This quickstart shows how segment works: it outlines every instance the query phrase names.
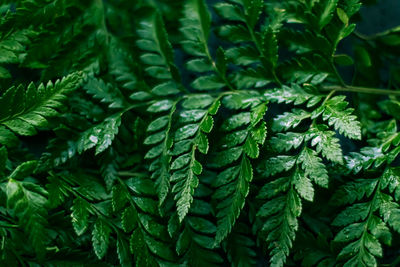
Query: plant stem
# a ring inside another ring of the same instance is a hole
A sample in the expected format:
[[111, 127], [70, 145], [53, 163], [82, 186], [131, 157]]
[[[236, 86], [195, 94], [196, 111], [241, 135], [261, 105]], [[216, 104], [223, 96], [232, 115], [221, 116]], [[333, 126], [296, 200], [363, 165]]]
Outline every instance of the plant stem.
[[121, 171], [117, 173], [118, 176], [125, 177], [147, 177], [147, 175], [145, 174], [132, 172], [126, 171]]
[[323, 102], [322, 105], [323, 107], [329, 99], [338, 91], [336, 90], [332, 90], [326, 97]]
[[[325, 98], [321, 105], [322, 106], [324, 106], [329, 99], [338, 91], [335, 90], [331, 90], [333, 91], [330, 91], [328, 95]], [[312, 128], [316, 126], [316, 122], [317, 118], [315, 118], [312, 120], [311, 127]], [[311, 118], [311, 114], [309, 114], [310, 116]]]
[[1, 223], [0, 224], [0, 228], [18, 228], [19, 226], [15, 224]]
[[322, 90], [329, 91], [333, 91], [331, 90], [338, 91], [350, 92], [361, 93], [372, 94], [389, 95], [393, 95], [400, 96], [400, 91], [396, 91], [388, 89], [371, 88], [365, 87], [353, 86], [345, 85], [339, 86], [341, 85], [333, 85], [331, 86], [324, 86], [323, 85]]
[[391, 33], [398, 32], [400, 31], [400, 25], [394, 27], [381, 32], [376, 33], [371, 35], [367, 35], [356, 31], [353, 32], [356, 37], [363, 40], [373, 40], [380, 37], [387, 35]]
[[332, 69], [339, 82], [342, 86], [346, 86], [346, 85], [338, 71], [333, 61], [333, 56], [331, 59], [331, 63], [330, 61]]

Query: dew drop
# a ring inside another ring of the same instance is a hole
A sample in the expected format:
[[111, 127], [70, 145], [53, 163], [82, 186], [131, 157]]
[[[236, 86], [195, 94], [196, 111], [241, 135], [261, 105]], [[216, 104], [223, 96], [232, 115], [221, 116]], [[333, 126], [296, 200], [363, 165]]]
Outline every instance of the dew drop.
[[96, 136], [92, 135], [89, 137], [89, 139], [90, 141], [96, 144], [98, 142], [98, 138]]

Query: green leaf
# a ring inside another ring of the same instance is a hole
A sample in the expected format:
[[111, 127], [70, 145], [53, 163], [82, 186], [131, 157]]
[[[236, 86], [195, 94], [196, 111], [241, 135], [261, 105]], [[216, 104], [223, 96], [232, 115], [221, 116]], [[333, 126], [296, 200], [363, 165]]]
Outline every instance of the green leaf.
[[210, 116], [206, 116], [205, 118], [200, 125], [200, 129], [204, 132], [206, 133], [210, 133], [213, 127], [214, 122], [212, 117]]
[[127, 204], [128, 200], [122, 186], [118, 184], [112, 188], [112, 206], [114, 211], [119, 211]]
[[301, 197], [309, 201], [313, 201], [314, 195], [314, 190], [311, 182], [308, 177], [304, 173], [300, 171], [296, 171], [294, 175], [293, 183], [297, 192], [298, 192]]
[[193, 201], [194, 190], [197, 188], [199, 182], [198, 178], [190, 168], [187, 172], [187, 176], [182, 176], [172, 188], [172, 192], [175, 192], [176, 194], [174, 198], [177, 202], [176, 203], [178, 216], [180, 223], [185, 218]]
[[244, 5], [247, 22], [248, 22], [251, 28], [254, 28], [256, 24], [259, 19], [262, 12], [263, 11], [264, 3], [262, 0], [255, 0], [251, 1], [243, 1], [243, 5]]
[[186, 139], [193, 136], [197, 132], [199, 127], [198, 124], [188, 124], [178, 129], [175, 134], [175, 141], [178, 141]]
[[[36, 128], [46, 126], [47, 124], [47, 118], [56, 116], [60, 113], [57, 110], [63, 107], [63, 102], [68, 94], [80, 86], [81, 80], [82, 78], [80, 73], [75, 73], [58, 80], [53, 84], [50, 80], [45, 87], [42, 83], [38, 88], [32, 83], [28, 86], [26, 90], [20, 86], [16, 88], [12, 87], [5, 92], [0, 99], [0, 124], [4, 125], [19, 135], [32, 135], [36, 134]], [[9, 134], [8, 134], [8, 138], [12, 138]]]
[[[260, 263], [260, 251], [265, 251], [263, 266], [363, 266], [396, 265], [400, 227], [400, 134], [398, 126], [400, 103], [396, 98], [400, 84], [398, 53], [400, 26], [370, 35], [362, 30], [342, 44], [369, 16], [357, 15], [362, 2], [380, 9], [382, 4], [372, 0], [300, 0], [276, 1], [248, 0], [211, 1], [199, 0], [175, 1], [94, 1], [5, 0], [0, 3], [0, 238], [0, 266], [42, 266], [118, 265], [125, 266], [255, 266]], [[364, 92], [345, 100], [350, 90]], [[339, 51], [353, 51], [354, 57]], [[338, 76], [351, 69], [342, 79]]]
[[230, 109], [236, 110], [241, 109], [245, 109], [249, 107], [254, 107], [262, 103], [263, 102], [263, 98], [257, 92], [251, 91], [243, 91], [233, 94], [228, 94], [230, 95], [224, 97], [222, 102], [224, 106], [225, 106]]
[[122, 215], [121, 220], [122, 218], [122, 228], [123, 228], [125, 232], [130, 232], [136, 227], [138, 218], [137, 219], [137, 214], [135, 210], [131, 207], [127, 207], [123, 212]]
[[352, 115], [354, 109], [350, 108], [346, 108], [348, 103], [344, 100], [346, 96], [336, 96], [326, 102], [324, 111], [323, 115], [323, 119], [328, 121], [328, 124], [334, 126], [336, 130], [348, 137], [354, 139], [361, 139], [361, 129], [360, 122], [356, 121], [357, 117], [354, 115]]
[[181, 91], [178, 89], [176, 84], [170, 81], [168, 82], [167, 82], [159, 84], [152, 89], [152, 93], [159, 96], [165, 96], [177, 94]]
[[180, 169], [189, 164], [190, 161], [192, 157], [191, 153], [187, 153], [179, 157], [172, 162], [171, 166], [171, 170], [175, 170]]
[[248, 136], [245, 143], [243, 147], [243, 151], [251, 158], [258, 158], [259, 154], [259, 150], [257, 142], [256, 142], [252, 136]]
[[[272, 266], [284, 266], [286, 259], [289, 254], [298, 226], [297, 218], [301, 212], [301, 200], [292, 187], [284, 195], [278, 203], [284, 202], [282, 209], [278, 210], [274, 209], [265, 215], [273, 215], [261, 220], [263, 224], [261, 232], [265, 234], [266, 239], [270, 252], [270, 262]], [[260, 215], [264, 212], [261, 209]], [[276, 203], [272, 203], [276, 208]]]
[[322, 155], [329, 160], [336, 163], [343, 164], [343, 157], [342, 150], [339, 143], [339, 139], [335, 137], [335, 133], [331, 131], [324, 131], [324, 127], [317, 125], [318, 127], [310, 129], [309, 134], [310, 132], [309, 138], [311, 138], [311, 145], [316, 147], [316, 152], [318, 153], [322, 152]]
[[277, 65], [278, 59], [278, 49], [277, 38], [275, 34], [272, 29], [269, 26], [264, 32], [262, 38], [262, 52], [265, 57], [266, 62], [268, 63], [268, 66], [274, 69]]
[[203, 58], [195, 58], [197, 59], [193, 59], [187, 62], [186, 63], [186, 68], [191, 71], [203, 73], [204, 72], [212, 71], [212, 66], [208, 60]]
[[364, 226], [366, 226], [362, 223], [353, 223], [355, 224], [351, 224], [342, 229], [335, 237], [334, 241], [339, 242], [346, 242], [351, 241], [357, 239], [359, 239], [364, 231]]
[[243, 15], [240, 9], [236, 6], [232, 4], [226, 3], [217, 3], [214, 7], [216, 11], [217, 14], [223, 18], [228, 20], [245, 22], [244, 16]]
[[250, 130], [250, 133], [251, 135], [258, 144], [263, 145], [267, 136], [267, 133], [266, 124], [263, 120], [262, 122], [253, 128], [253, 126]]
[[292, 112], [286, 112], [282, 115], [278, 115], [273, 121], [272, 126], [272, 130], [276, 132], [279, 132], [284, 130], [288, 130], [288, 129], [297, 127], [302, 121], [310, 117], [310, 115], [307, 111], [300, 109], [292, 109]]
[[122, 237], [118, 236], [117, 241], [117, 252], [120, 264], [123, 267], [127, 267], [132, 266], [132, 262], [130, 253], [129, 249], [129, 245]]
[[191, 0], [188, 4], [187, 8], [187, 12], [186, 15], [193, 10], [195, 12], [191, 14], [198, 22], [198, 24], [202, 34], [202, 39], [203, 43], [207, 43], [208, 38], [209, 36], [211, 25], [211, 17], [209, 12], [203, 0]]
[[231, 231], [244, 206], [246, 198], [249, 192], [249, 182], [252, 180], [253, 172], [251, 164], [249, 160], [246, 156], [243, 156], [240, 165], [226, 170], [218, 176], [213, 185], [214, 187], [218, 187], [213, 196], [218, 203], [217, 206], [217, 216], [218, 220], [216, 237], [215, 242], [216, 245], [226, 238]]
[[305, 137], [305, 133], [300, 133], [288, 132], [286, 133], [279, 133], [275, 136], [271, 138], [270, 144], [272, 148], [279, 152], [288, 151], [292, 149], [297, 149], [302, 144], [303, 144]]
[[148, 112], [155, 113], [166, 111], [171, 109], [173, 105], [173, 101], [169, 100], [162, 100], [157, 102], [156, 102], [148, 107], [147, 110]]
[[169, 116], [164, 116], [160, 117], [151, 122], [148, 126], [147, 129], [148, 132], [152, 132], [160, 130], [166, 126], [168, 124], [169, 120]]
[[221, 129], [225, 131], [231, 131], [236, 129], [244, 125], [248, 125], [250, 123], [251, 119], [251, 114], [248, 112], [241, 112], [243, 113], [236, 114], [232, 116], [223, 122]]
[[205, 134], [201, 133], [200, 133], [196, 141], [197, 142], [197, 146], [199, 151], [204, 154], [207, 154], [208, 152], [209, 147], [209, 143], [207, 138]]
[[38, 163], [37, 161], [28, 161], [21, 164], [9, 175], [9, 179], [15, 179], [19, 180], [25, 178], [33, 173]]
[[155, 144], [159, 143], [160, 142], [166, 138], [164, 137], [166, 137], [164, 132], [160, 132], [150, 135], [144, 140], [144, 144], [148, 145]]
[[231, 148], [218, 153], [215, 153], [210, 164], [215, 167], [217, 168], [219, 167], [223, 167], [235, 161], [239, 158], [243, 151], [241, 147], [233, 147], [235, 148]]
[[340, 8], [338, 8], [336, 9], [337, 13], [337, 14], [340, 20], [346, 25], [348, 25], [349, 21], [349, 17], [348, 16], [344, 10]]
[[96, 155], [106, 150], [112, 143], [119, 130], [119, 126], [121, 125], [121, 114], [117, 114], [107, 118], [101, 123], [85, 131], [81, 136], [77, 143], [78, 153], [81, 153], [93, 147], [96, 147]]
[[7, 211], [12, 217], [16, 217], [18, 219], [18, 223], [24, 230], [27, 235], [32, 246], [39, 258], [39, 259], [43, 259], [46, 253], [46, 247], [49, 238], [46, 231], [47, 223], [47, 211], [45, 207], [47, 200], [46, 196], [47, 192], [39, 186], [35, 184], [27, 182], [21, 182], [11, 179], [9, 179], [5, 189], [7, 200]]
[[194, 174], [199, 175], [202, 173], [202, 165], [196, 160], [195, 159], [192, 167], [192, 171], [193, 169]]
[[251, 116], [251, 123], [253, 126], [257, 124], [258, 122], [262, 120], [267, 110], [267, 105], [264, 103], [261, 104], [252, 109]]
[[111, 229], [106, 223], [103, 219], [97, 219], [96, 223], [94, 224], [94, 228], [92, 234], [92, 242], [95, 254], [100, 259], [102, 259], [105, 255], [107, 251], [111, 232]]
[[65, 201], [65, 198], [69, 196], [68, 189], [69, 189], [67, 184], [58, 177], [52, 176], [51, 175], [48, 179], [50, 183], [46, 185], [46, 186], [48, 193], [48, 204], [50, 208], [55, 208], [57, 207]]
[[191, 110], [186, 110], [181, 112], [180, 115], [180, 121], [184, 123], [191, 122], [197, 122], [203, 118], [205, 116], [206, 112], [205, 110], [197, 109], [193, 109]]
[[[157, 79], [169, 79], [171, 78], [177, 82], [180, 82], [180, 75], [174, 63], [174, 55], [172, 47], [168, 39], [168, 37], [162, 17], [158, 12], [152, 12], [148, 17], [141, 21], [140, 26], [137, 32], [140, 38], [137, 43], [140, 48], [149, 52], [141, 56], [142, 61], [147, 64], [152, 66], [145, 68], [149, 75]], [[176, 88], [175, 84], [170, 81], [169, 82], [163, 83], [153, 88], [152, 92], [158, 95], [169, 95], [178, 93], [179, 89]]]
[[279, 155], [280, 156], [270, 158], [262, 163], [260, 166], [259, 171], [263, 176], [267, 177], [275, 175], [275, 174], [290, 170], [294, 166], [296, 162], [296, 158], [295, 156], [291, 156]]
[[382, 257], [382, 248], [378, 240], [372, 235], [367, 234], [366, 237], [367, 237], [365, 241], [365, 246], [371, 254], [375, 256], [376, 257]]
[[72, 220], [72, 224], [77, 235], [79, 236], [83, 234], [87, 229], [88, 225], [89, 211], [90, 206], [89, 203], [81, 198], [75, 198], [73, 202], [73, 206], [71, 208], [72, 211], [71, 216]]
[[17, 137], [9, 130], [2, 126], [0, 126], [0, 144], [1, 144], [8, 147], [15, 147], [18, 143], [19, 141]]
[[308, 148], [304, 148], [302, 152], [300, 154], [298, 159], [298, 163], [299, 162], [303, 164], [301, 166], [304, 171], [305, 175], [315, 182], [317, 184], [322, 187], [328, 188], [329, 179], [328, 174], [324, 164], [322, 162], [321, 158], [317, 156], [317, 153], [313, 150]]
[[369, 203], [358, 203], [360, 204], [355, 204], [349, 207], [348, 207], [339, 213], [332, 223], [333, 225], [338, 226], [344, 226], [348, 225], [352, 223], [358, 222], [362, 220], [365, 220], [368, 215], [369, 209]]
[[339, 1], [335, 0], [323, 0], [319, 2], [319, 5], [322, 6], [322, 11], [320, 15], [319, 20], [318, 27], [319, 25], [319, 30], [322, 30], [331, 20], [336, 9], [337, 3]]
[[220, 37], [227, 40], [231, 42], [237, 43], [242, 42], [247, 42], [252, 41], [251, 36], [248, 32], [248, 30], [242, 25], [239, 24], [235, 25], [222, 25], [222, 26], [218, 28], [217, 33]]
[[199, 94], [201, 95], [196, 95], [190, 96], [183, 101], [182, 104], [183, 108], [188, 109], [186, 110], [193, 109], [200, 109], [205, 108], [209, 106], [214, 102], [214, 98], [212, 96], [205, 94]]
[[191, 85], [194, 89], [202, 91], [211, 90], [215, 90], [220, 89], [225, 86], [225, 83], [217, 76], [213, 74], [211, 75], [205, 76], [201, 76], [193, 81], [191, 84]]
[[89, 77], [88, 81], [84, 87], [85, 91], [94, 97], [93, 98], [100, 100], [101, 103], [107, 103], [110, 108], [122, 108], [124, 105], [124, 97], [118, 88], [110, 84], [106, 84], [102, 79], [98, 79], [94, 77]]
[[334, 194], [333, 197], [335, 200], [336, 205], [340, 205], [354, 203], [357, 199], [361, 199], [364, 197], [370, 197], [376, 187], [378, 180], [376, 179], [358, 179], [352, 182], [349, 182], [340, 187]]
[[138, 101], [147, 100], [151, 98], [151, 94], [147, 92], [141, 91], [133, 93], [129, 97], [130, 99]]
[[259, 55], [257, 50], [252, 46], [248, 45], [243, 45], [245, 46], [233, 47], [226, 50], [226, 55], [228, 59], [234, 62], [234, 64], [239, 65], [247, 66], [250, 65], [259, 60]]

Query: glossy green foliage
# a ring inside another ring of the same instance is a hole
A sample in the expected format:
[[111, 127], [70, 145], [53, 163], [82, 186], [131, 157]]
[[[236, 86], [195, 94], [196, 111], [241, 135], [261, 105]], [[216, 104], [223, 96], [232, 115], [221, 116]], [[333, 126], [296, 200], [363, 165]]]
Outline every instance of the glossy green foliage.
[[398, 26], [370, 36], [356, 31], [356, 23], [362, 26], [361, 3], [374, 1], [342, 0], [231, 0], [227, 1], [183, 0], [86, 0], [4, 0], [0, 5], [0, 266], [270, 266], [396, 266], [399, 262], [400, 242], [400, 171], [399, 167], [400, 139], [397, 122], [400, 118], [398, 49], [400, 44]]

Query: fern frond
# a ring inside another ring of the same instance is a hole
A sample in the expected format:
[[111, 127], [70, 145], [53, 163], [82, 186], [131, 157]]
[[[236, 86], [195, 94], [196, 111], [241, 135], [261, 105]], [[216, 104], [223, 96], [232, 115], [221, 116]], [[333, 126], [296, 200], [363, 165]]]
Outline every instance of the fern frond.
[[[395, 157], [399, 154], [398, 143], [397, 128], [393, 126], [392, 131], [384, 132], [378, 135], [378, 139], [372, 140], [373, 147], [365, 147], [360, 154], [354, 153], [352, 156], [356, 159], [352, 161], [348, 159], [348, 163], [349, 169], [359, 173], [363, 169], [367, 170], [372, 167], [378, 170], [384, 166], [383, 172], [379, 171], [379, 176], [376, 178], [361, 178], [346, 183], [336, 191], [332, 199], [338, 205], [348, 205], [335, 219], [332, 224], [341, 228], [333, 241], [347, 244], [338, 255], [339, 260], [345, 261], [348, 266], [352, 265], [363, 264], [366, 266], [377, 266], [377, 259], [383, 256], [382, 244], [390, 245], [392, 238], [392, 231], [400, 232], [399, 224], [395, 221], [400, 218], [400, 208], [397, 202], [400, 196], [398, 183], [400, 179], [398, 167], [391, 167], [390, 164]], [[362, 165], [358, 167], [354, 166], [354, 162], [360, 160], [361, 156], [363, 161]], [[373, 151], [379, 151], [382, 153], [374, 153], [375, 155], [368, 154]]]
[[[276, 33], [279, 29], [273, 28], [268, 25], [262, 24], [262, 31], [258, 32], [255, 30], [263, 11], [264, 3], [261, 1], [234, 1], [226, 3], [217, 3], [214, 7], [218, 15], [223, 19], [229, 21], [229, 24], [224, 24], [217, 29], [217, 34], [222, 38], [238, 44], [234, 47], [227, 50], [227, 54], [232, 61], [243, 66], [258, 64], [257, 68], [249, 67], [235, 74], [233, 79], [237, 87], [241, 89], [255, 87], [261, 87], [271, 81], [280, 83], [275, 71], [278, 59], [278, 50]], [[250, 41], [251, 45], [248, 44]]]
[[280, 88], [276, 88], [271, 90], [268, 90], [265, 94], [271, 102], [291, 104], [292, 103], [295, 105], [299, 105], [307, 103], [307, 107], [311, 107], [315, 105], [321, 101], [322, 95], [319, 95], [314, 92], [308, 92], [307, 90], [313, 89], [308, 87], [304, 88], [294, 83], [290, 87], [285, 85]]
[[91, 95], [102, 103], [108, 104], [110, 108], [124, 108], [126, 105], [126, 101], [124, 97], [118, 88], [114, 87], [110, 84], [106, 84], [103, 80], [92, 77], [87, 77], [88, 81], [85, 84], [83, 88], [85, 89], [87, 93]]
[[[259, 145], [263, 144], [266, 137], [266, 127], [263, 120], [267, 107], [262, 97], [255, 93], [235, 94], [225, 97], [222, 102], [225, 107], [241, 110], [250, 107], [251, 111], [243, 111], [234, 115], [229, 118], [222, 124], [221, 129], [225, 136], [222, 140], [222, 145], [221, 150], [215, 153], [209, 166], [216, 168], [227, 168], [220, 172], [212, 185], [216, 190], [213, 196], [217, 204], [216, 206], [218, 222], [217, 225], [217, 233], [215, 243], [218, 244], [227, 237], [231, 231], [245, 204], [246, 198], [249, 192], [249, 185], [253, 177], [253, 170], [250, 158], [254, 159], [259, 157]], [[226, 167], [233, 164], [235, 164], [231, 167]]]
[[119, 206], [124, 209], [121, 216], [122, 226], [125, 232], [130, 233], [130, 250], [134, 255], [136, 264], [148, 266], [155, 266], [175, 260], [175, 254], [171, 249], [169, 243], [167, 227], [159, 220], [158, 206], [157, 202], [151, 197], [156, 195], [154, 188], [154, 184], [150, 179], [131, 178], [125, 181], [120, 180], [120, 187], [114, 187], [113, 194], [114, 209]]
[[39, 258], [44, 258], [46, 251], [46, 243], [48, 242], [48, 238], [46, 230], [47, 220], [47, 211], [46, 207], [47, 201], [47, 192], [42, 188], [34, 183], [15, 180], [19, 178], [24, 178], [31, 174], [37, 162], [27, 162], [22, 164], [9, 176], [6, 188], [7, 204], [7, 208], [9, 209], [12, 216], [17, 218], [20, 226], [23, 228], [28, 236], [31, 243]]
[[[298, 232], [295, 245], [298, 248], [294, 257], [297, 259], [302, 260], [301, 262], [302, 266], [334, 266], [337, 262], [336, 260], [335, 249], [333, 245], [329, 243], [329, 239], [331, 233], [322, 231], [315, 234], [308, 230], [303, 226]], [[323, 224], [324, 229], [330, 229], [328, 225]]]
[[148, 75], [158, 80], [150, 91], [152, 94], [165, 98], [148, 107], [148, 111], [158, 115], [147, 127], [148, 136], [144, 141], [145, 144], [152, 146], [145, 155], [146, 159], [152, 160], [149, 170], [152, 172], [151, 178], [155, 180], [156, 187], [158, 194], [160, 207], [163, 204], [170, 190], [171, 164], [171, 156], [169, 152], [174, 143], [172, 126], [178, 103], [182, 100], [178, 98], [174, 100], [167, 98], [176, 96], [180, 91], [185, 90], [180, 81], [180, 75], [174, 63], [174, 56], [171, 44], [168, 39], [167, 33], [161, 15], [154, 11], [149, 17], [141, 22], [141, 27], [138, 31], [138, 35], [142, 38], [137, 41], [138, 46], [147, 52], [141, 56], [141, 60], [150, 67], [145, 69]]
[[47, 122], [47, 118], [58, 115], [60, 110], [63, 106], [62, 102], [65, 100], [67, 94], [79, 87], [81, 80], [81, 74], [77, 73], [65, 77], [61, 80], [57, 80], [54, 84], [50, 81], [46, 86], [42, 84], [37, 87], [32, 83], [26, 88], [26, 92], [22, 86], [9, 88], [1, 97], [0, 102], [1, 107], [0, 112], [0, 123], [19, 135], [33, 135], [37, 133], [36, 128], [46, 126]]
[[180, 75], [174, 63], [174, 56], [172, 48], [168, 38], [162, 18], [158, 13], [154, 12], [154, 14], [151, 14], [148, 19], [141, 21], [141, 26], [138, 32], [140, 38], [137, 42], [137, 44], [142, 50], [147, 51], [141, 57], [142, 62], [150, 67], [145, 68], [145, 70], [151, 77], [162, 80], [167, 80], [166, 83], [159, 84], [158, 87], [153, 88], [153, 92], [158, 95], [167, 95], [179, 92], [179, 90], [174, 82], [180, 83]]
[[110, 148], [105, 151], [100, 159], [99, 158], [100, 171], [102, 175], [106, 185], [106, 189], [110, 191], [114, 183], [117, 179], [118, 175], [118, 171], [119, 167], [118, 162], [118, 156], [112, 148]]
[[118, 113], [105, 119], [104, 121], [82, 133], [78, 140], [76, 144], [78, 153], [81, 153], [93, 147], [96, 147], [96, 154], [100, 153], [107, 149], [112, 143], [115, 136], [118, 132], [119, 127], [121, 123], [121, 119], [122, 113]]
[[182, 27], [180, 29], [186, 39], [180, 43], [187, 53], [195, 58], [191, 60], [187, 63], [187, 67], [191, 70], [200, 73], [213, 70], [213, 73], [200, 76], [191, 83], [191, 85], [194, 89], [202, 91], [217, 90], [226, 87], [233, 91], [233, 86], [227, 78], [227, 62], [225, 52], [220, 46], [216, 52], [216, 61], [211, 55], [208, 45], [208, 41], [211, 29], [211, 15], [203, 0], [191, 0], [186, 5], [184, 9], [184, 16], [181, 20]]
[[11, 74], [8, 68], [7, 69], [7, 64], [17, 64], [22, 62], [21, 58], [22, 59], [27, 47], [38, 33], [31, 29], [18, 29], [15, 25], [16, 21], [15, 14], [9, 13], [5, 14], [0, 20], [0, 61], [0, 79], [11, 78]]
[[[176, 101], [170, 109], [168, 114], [163, 116], [159, 117], [150, 123], [147, 129], [148, 132], [153, 133], [146, 138], [145, 143], [155, 145], [146, 153], [145, 158], [154, 160], [150, 167], [150, 169], [153, 173], [151, 177], [156, 180], [156, 186], [158, 194], [160, 201], [160, 205], [164, 202], [170, 189], [170, 171], [169, 173], [171, 157], [168, 153], [169, 150], [173, 144], [172, 137], [170, 133], [172, 122], [173, 116], [176, 110]], [[160, 139], [155, 137], [160, 136]]]
[[228, 258], [232, 265], [233, 266], [244, 266], [249, 264], [251, 265], [255, 265], [257, 261], [256, 258], [257, 253], [254, 249], [255, 243], [251, 235], [251, 231], [248, 226], [242, 222], [236, 223], [231, 235], [229, 236], [224, 245], [228, 254]]
[[[323, 110], [329, 105], [330, 95], [328, 95], [319, 107], [315, 107], [312, 112], [297, 108], [276, 117], [272, 123], [271, 129], [276, 132], [286, 131], [292, 128], [308, 129], [304, 132], [295, 132], [279, 133], [269, 142], [269, 146], [276, 152], [292, 152], [288, 155], [278, 155], [263, 162], [258, 169], [265, 177], [274, 176], [281, 173], [277, 178], [267, 182], [260, 191], [258, 198], [268, 200], [260, 209], [258, 215], [264, 224], [261, 231], [265, 235], [265, 239], [269, 246], [271, 258], [271, 263], [275, 266], [283, 266], [294, 241], [298, 224], [298, 218], [301, 214], [301, 199], [313, 202], [314, 198], [314, 183], [327, 189], [329, 182], [329, 178], [326, 166], [323, 162], [320, 154], [332, 162], [342, 164], [343, 160], [342, 152], [338, 140], [332, 131], [327, 131], [327, 125], [317, 123], [317, 119], [326, 119], [319, 110]], [[346, 135], [356, 138], [362, 134], [357, 121], [353, 121], [350, 128], [346, 128]], [[315, 99], [308, 108], [312, 108], [322, 100], [320, 95], [316, 93], [315, 97], [309, 95], [308, 100]], [[289, 89], [287, 95], [293, 95], [299, 88], [295, 86], [295, 90]], [[340, 116], [341, 124], [348, 119], [344, 116]], [[304, 104], [307, 99], [299, 99], [298, 104]], [[271, 99], [276, 101], [276, 93], [272, 92]], [[341, 101], [345, 101], [343, 97], [335, 97]], [[293, 99], [287, 98], [287, 102], [292, 103]], [[311, 119], [313, 121], [307, 126], [306, 122]], [[354, 116], [349, 109], [348, 116]], [[316, 146], [317, 151], [311, 147]], [[269, 99], [269, 93], [265, 94]], [[347, 106], [346, 101], [342, 105]], [[351, 134], [353, 130], [355, 134]]]
[[[33, 45], [29, 46], [27, 53], [22, 63], [26, 67], [37, 69], [44, 69], [42, 76], [46, 79], [50, 79], [61, 76], [66, 70], [73, 71], [80, 70], [87, 73], [98, 73], [100, 69], [100, 65], [104, 62], [106, 55], [105, 45], [108, 41], [109, 33], [103, 22], [105, 19], [104, 15], [105, 6], [94, 1], [89, 1], [84, 3], [80, 1], [70, 1], [67, 3], [63, 1], [37, 1], [31, 2], [27, 2], [22, 5], [18, 14], [20, 22], [31, 24], [34, 28], [41, 31]], [[59, 17], [52, 16], [56, 11], [60, 12]]]
[[262, 190], [266, 193], [258, 196], [260, 198], [267, 198], [271, 199], [265, 203], [258, 211], [257, 216], [261, 218], [267, 218], [261, 229], [264, 237], [269, 244], [267, 248], [271, 250], [270, 255], [271, 255], [270, 262], [273, 266], [284, 266], [295, 238], [298, 227], [298, 217], [300, 216], [302, 209], [302, 205], [300, 197], [293, 186], [294, 180], [299, 178], [301, 174], [297, 170], [289, 177], [285, 177], [287, 181], [280, 181], [279, 187], [274, 190], [269, 188], [270, 184], [265, 185]]
[[0, 266], [79, 266], [83, 265], [116, 266], [244, 266], [265, 264], [273, 266], [374, 266], [397, 263], [397, 236], [400, 232], [400, 170], [399, 166], [400, 136], [397, 125], [400, 118], [398, 50], [400, 28], [396, 27], [370, 35], [365, 27], [355, 27], [369, 14], [367, 9], [357, 15], [361, 5], [361, 0], [232, 0], [226, 1], [184, 0], [117, 0], [2, 0], [0, 7]]
[[[350, 108], [346, 109], [347, 103], [345, 100], [345, 96], [336, 96], [326, 102], [324, 108], [323, 115], [323, 119], [328, 121], [328, 125], [333, 125], [335, 129], [339, 131], [339, 133], [343, 134], [348, 137], [354, 139], [361, 139], [361, 128], [356, 116], [352, 115], [353, 109]], [[317, 108], [316, 113], [321, 112]]]
[[208, 185], [212, 174], [207, 172], [202, 174], [200, 178], [199, 185], [195, 193], [194, 200], [189, 211], [189, 212], [179, 227], [179, 219], [176, 213], [170, 218], [168, 226], [169, 232], [172, 237], [177, 236], [176, 250], [180, 258], [180, 263], [192, 266], [219, 266], [223, 263], [223, 259], [214, 247], [214, 238], [216, 231], [216, 226], [209, 218], [212, 208], [210, 204], [206, 200], [210, 195], [210, 189]]
[[181, 117], [180, 119], [181, 123], [174, 136], [175, 143], [172, 149], [171, 153], [174, 157], [171, 166], [172, 173], [171, 180], [173, 183], [172, 191], [175, 195], [174, 199], [176, 200], [177, 210], [180, 223], [189, 211], [193, 198], [194, 192], [198, 185], [198, 176], [203, 172], [203, 166], [196, 158], [196, 150], [203, 154], [207, 154], [208, 150], [208, 139], [206, 134], [210, 133], [213, 127], [214, 123], [212, 116], [217, 113], [220, 105], [220, 99], [209, 98], [210, 102], [199, 102], [196, 100], [203, 97], [199, 95], [195, 97], [185, 99], [182, 105], [185, 110], [180, 113]]

